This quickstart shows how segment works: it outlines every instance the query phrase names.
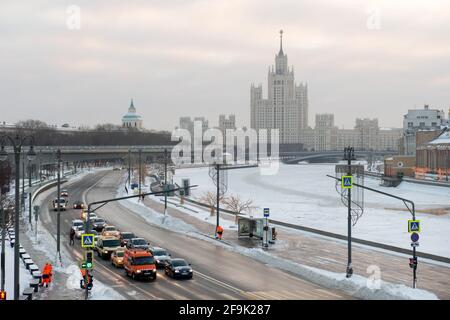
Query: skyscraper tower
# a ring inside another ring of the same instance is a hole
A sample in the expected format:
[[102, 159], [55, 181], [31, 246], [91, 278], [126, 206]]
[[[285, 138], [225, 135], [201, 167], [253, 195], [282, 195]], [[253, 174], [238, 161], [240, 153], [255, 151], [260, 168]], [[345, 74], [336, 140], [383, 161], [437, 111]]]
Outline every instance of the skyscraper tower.
[[268, 76], [268, 98], [263, 100], [262, 85], [256, 86], [251, 84], [251, 128], [258, 130], [261, 129], [280, 129], [280, 144], [290, 144], [299, 143], [300, 131], [308, 126], [308, 103], [307, 84], [300, 83], [298, 86], [295, 82], [293, 67], [289, 68], [287, 56], [283, 51], [283, 31], [280, 29], [280, 48], [278, 53], [275, 57], [275, 66], [269, 67]]

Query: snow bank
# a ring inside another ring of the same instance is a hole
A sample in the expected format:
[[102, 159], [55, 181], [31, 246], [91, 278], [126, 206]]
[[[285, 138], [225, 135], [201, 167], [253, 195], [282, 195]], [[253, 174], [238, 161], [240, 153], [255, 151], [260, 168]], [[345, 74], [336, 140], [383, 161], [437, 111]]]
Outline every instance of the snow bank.
[[[89, 296], [91, 300], [122, 300], [125, 298], [119, 294], [114, 290], [106, 286], [94, 278], [94, 285], [91, 291]], [[66, 282], [66, 288], [70, 290], [79, 290], [81, 295], [85, 290], [80, 288], [80, 281], [82, 277], [80, 270], [78, 266], [74, 264], [72, 264], [65, 269], [65, 273], [69, 275], [69, 276]]]
[[438, 300], [437, 296], [429, 291], [419, 289], [415, 289], [399, 284], [394, 284], [380, 280], [372, 280], [355, 274], [350, 278], [346, 278], [345, 273], [336, 273], [320, 269], [299, 264], [279, 257], [275, 257], [261, 249], [251, 249], [239, 247], [234, 247], [233, 250], [240, 253], [271, 266], [294, 273], [311, 282], [328, 288], [342, 290], [357, 298], [363, 299], [382, 300]]

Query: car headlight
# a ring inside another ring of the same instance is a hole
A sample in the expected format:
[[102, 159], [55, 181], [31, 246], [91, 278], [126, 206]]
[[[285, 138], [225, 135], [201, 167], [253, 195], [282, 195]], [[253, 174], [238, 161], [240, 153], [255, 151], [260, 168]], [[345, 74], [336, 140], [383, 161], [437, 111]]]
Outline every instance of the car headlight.
[[160, 260], [156, 260], [157, 263], [160, 263]]
[[179, 270], [175, 270], [175, 273], [179, 273]]
[[105, 251], [106, 254], [108, 254], [108, 251]]
[[137, 270], [136, 273], [141, 273], [141, 270]]

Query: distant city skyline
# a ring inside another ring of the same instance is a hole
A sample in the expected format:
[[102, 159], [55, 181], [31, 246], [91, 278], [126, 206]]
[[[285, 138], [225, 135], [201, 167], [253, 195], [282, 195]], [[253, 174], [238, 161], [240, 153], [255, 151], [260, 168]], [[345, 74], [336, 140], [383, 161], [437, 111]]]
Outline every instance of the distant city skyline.
[[[284, 29], [283, 50], [289, 57], [289, 67], [294, 66], [296, 78], [307, 82], [309, 91], [309, 125], [313, 126], [316, 114], [333, 113], [337, 127], [353, 128], [356, 118], [378, 118], [380, 127], [402, 127], [403, 116], [409, 109], [420, 108], [427, 104], [434, 109], [442, 109], [447, 113], [450, 106], [450, 10], [449, 1], [329, 1], [321, 0], [312, 2], [293, 0], [263, 2], [254, 0], [230, 1], [138, 1], [93, 3], [85, 1], [74, 2], [72, 8], [69, 4], [39, 1], [0, 3], [0, 69], [1, 122], [13, 123], [21, 120], [36, 119], [52, 124], [77, 126], [110, 123], [121, 125], [121, 118], [128, 108], [132, 97], [146, 129], [173, 130], [182, 116], [204, 116], [215, 127], [220, 114], [236, 114], [236, 126], [250, 126], [249, 106], [251, 83], [266, 85], [267, 69], [272, 63], [279, 46], [279, 30]], [[77, 7], [80, 11], [79, 30], [76, 24]]]

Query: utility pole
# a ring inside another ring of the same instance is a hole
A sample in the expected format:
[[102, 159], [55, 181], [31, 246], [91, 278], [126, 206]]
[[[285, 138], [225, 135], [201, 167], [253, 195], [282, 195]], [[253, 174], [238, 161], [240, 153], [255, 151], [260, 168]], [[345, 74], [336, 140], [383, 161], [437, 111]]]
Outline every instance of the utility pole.
[[57, 254], [60, 260], [61, 260], [60, 245], [61, 240], [60, 229], [61, 212], [60, 208], [61, 194], [60, 186], [61, 182], [61, 176], [60, 172], [61, 168], [61, 151], [59, 148], [57, 151], [57, 203]]
[[[348, 204], [347, 203], [348, 211], [348, 259], [346, 273], [346, 277], [349, 278], [353, 275], [352, 261], [352, 249], [351, 230], [352, 226], [351, 219], [351, 206], [352, 202], [351, 197], [351, 188], [348, 188], [347, 191], [348, 192], [347, 196]], [[347, 172], [347, 176], [352, 176], [352, 168], [351, 161], [356, 159], [355, 156], [353, 147], [345, 147], [344, 150], [344, 160], [347, 160], [348, 169]]]
[[28, 184], [29, 190], [28, 194], [29, 218], [29, 222], [31, 229], [32, 227], [32, 213], [31, 204], [32, 206], [31, 191], [32, 184], [31, 179], [32, 171], [31, 166], [31, 162], [32, 161], [28, 160]]
[[0, 191], [0, 209], [2, 220], [2, 232], [1, 237], [2, 235], [1, 250], [1, 281], [0, 279], [1, 285], [1, 292], [5, 291], [5, 252], [6, 222], [6, 214], [3, 207], [3, 186], [0, 186], [1, 190]]
[[[164, 152], [164, 190], [166, 191], [167, 189], [167, 160], [168, 162], [167, 155], [167, 149], [165, 149]], [[167, 193], [168, 192], [164, 192], [164, 215], [166, 215], [167, 211]]]
[[141, 158], [142, 150], [140, 149], [138, 150], [139, 154], [138, 152], [139, 158], [139, 167], [138, 165], [139, 173], [139, 195], [141, 195], [142, 191], [141, 185], [142, 183], [142, 167]]
[[216, 225], [215, 236], [217, 239], [217, 229], [220, 224], [219, 212], [220, 200], [220, 184], [219, 186], [220, 180], [220, 166], [217, 162], [216, 167], [217, 176], [216, 179], [217, 190], [216, 197], [217, 195], [216, 202], [216, 219], [217, 217]]
[[129, 189], [131, 185], [131, 149], [129, 149], [128, 152], [128, 179]]
[[26, 176], [25, 165], [25, 157], [22, 157], [22, 208], [24, 211], [25, 203], [25, 180]]

